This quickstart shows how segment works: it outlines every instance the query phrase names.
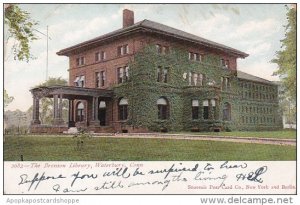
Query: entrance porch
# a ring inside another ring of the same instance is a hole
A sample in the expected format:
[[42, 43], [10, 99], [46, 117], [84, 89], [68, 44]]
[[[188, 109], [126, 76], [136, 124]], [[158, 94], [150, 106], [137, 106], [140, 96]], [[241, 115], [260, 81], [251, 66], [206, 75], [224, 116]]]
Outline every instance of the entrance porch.
[[[30, 130], [33, 133], [61, 133], [68, 130], [71, 127], [83, 128], [89, 131], [100, 132], [114, 132], [113, 125], [113, 92], [110, 90], [87, 88], [68, 86], [49, 86], [47, 87], [38, 87], [31, 90], [33, 97], [33, 112]], [[42, 125], [40, 119], [40, 99], [45, 98], [53, 98], [53, 120], [51, 125]], [[68, 99], [68, 119], [66, 123], [63, 119], [63, 99]]]

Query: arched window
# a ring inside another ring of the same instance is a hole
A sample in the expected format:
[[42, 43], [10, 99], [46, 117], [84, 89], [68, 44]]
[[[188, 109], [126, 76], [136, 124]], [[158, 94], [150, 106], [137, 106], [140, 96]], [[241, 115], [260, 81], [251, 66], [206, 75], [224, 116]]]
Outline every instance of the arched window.
[[121, 98], [119, 102], [119, 120], [127, 120], [128, 116], [128, 100], [125, 98]]
[[[231, 119], [231, 106], [230, 104], [226, 102], [225, 104], [224, 102], [223, 115], [223, 120], [226, 121], [230, 121]], [[247, 122], [247, 117], [246, 119], [246, 124]]]
[[192, 119], [198, 119], [199, 117], [199, 100], [192, 100]]
[[157, 100], [158, 112], [158, 119], [164, 120], [168, 118], [168, 103], [166, 99], [162, 97]]
[[84, 121], [84, 113], [85, 115], [84, 104], [81, 102], [80, 101], [77, 105], [76, 110], [77, 110], [76, 115], [76, 121], [79, 122]]

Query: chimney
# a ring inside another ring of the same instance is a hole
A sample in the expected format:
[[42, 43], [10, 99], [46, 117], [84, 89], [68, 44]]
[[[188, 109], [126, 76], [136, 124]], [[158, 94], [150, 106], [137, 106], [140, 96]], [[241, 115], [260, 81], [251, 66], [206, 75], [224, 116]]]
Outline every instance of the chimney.
[[129, 27], [130, 26], [134, 24], [134, 12], [130, 10], [126, 9], [124, 9], [123, 12], [123, 28]]

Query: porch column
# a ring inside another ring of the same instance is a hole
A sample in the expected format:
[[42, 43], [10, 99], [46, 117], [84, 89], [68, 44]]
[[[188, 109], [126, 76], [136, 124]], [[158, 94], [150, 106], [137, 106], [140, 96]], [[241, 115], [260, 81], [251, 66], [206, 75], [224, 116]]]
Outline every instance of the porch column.
[[59, 125], [63, 123], [62, 116], [62, 94], [60, 94], [60, 100], [58, 104], [58, 94], [54, 94], [56, 95], [53, 95], [54, 103], [54, 119], [53, 124]]
[[99, 121], [98, 116], [98, 111], [99, 107], [98, 102], [98, 97], [93, 97], [93, 103], [94, 107], [93, 105], [94, 109], [93, 111], [94, 115], [94, 121]]
[[92, 107], [92, 114], [91, 112], [92, 119], [91, 119], [92, 121], [90, 123], [91, 126], [96, 127], [100, 126], [100, 122], [98, 118], [98, 97], [93, 97], [91, 105]]
[[41, 124], [41, 123], [39, 119], [39, 98], [35, 96], [33, 96], [33, 109], [32, 113], [33, 112], [32, 120], [31, 124], [33, 125], [36, 124]]
[[62, 99], [63, 101], [63, 96], [64, 95], [60, 94], [59, 102], [58, 117], [58, 118], [62, 120], [62, 112], [63, 104]]
[[75, 127], [74, 114], [74, 100], [69, 100], [69, 104], [68, 115], [69, 127]]

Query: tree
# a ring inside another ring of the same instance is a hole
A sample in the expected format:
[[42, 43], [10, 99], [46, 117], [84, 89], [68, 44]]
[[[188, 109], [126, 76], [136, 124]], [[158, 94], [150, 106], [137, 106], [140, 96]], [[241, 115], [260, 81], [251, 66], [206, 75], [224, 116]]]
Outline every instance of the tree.
[[286, 33], [285, 38], [281, 40], [282, 47], [281, 45], [282, 50], [276, 52], [276, 57], [270, 62], [278, 64], [278, 70], [273, 74], [279, 76], [282, 82], [287, 98], [294, 102], [296, 101], [296, 76], [297, 78], [296, 71], [296, 48], [297, 44], [296, 39], [296, 8], [294, 7], [288, 8], [290, 7], [286, 6], [287, 10], [287, 18], [288, 22], [285, 26]]
[[38, 24], [37, 22], [32, 19], [29, 15], [29, 13], [21, 9], [15, 4], [5, 4], [4, 6], [5, 10], [4, 19], [4, 23], [8, 26], [7, 30], [9, 34], [8, 35], [6, 41], [6, 45], [10, 38], [14, 38], [15, 42], [12, 48], [12, 51], [14, 55], [14, 59], [17, 60], [21, 61], [25, 60], [28, 61], [32, 57], [30, 53], [30, 48], [29, 43], [37, 39], [37, 38], [33, 31], [34, 31], [34, 26]]
[[[40, 119], [42, 124], [51, 124], [51, 123], [53, 119], [53, 99], [49, 98], [42, 98], [40, 102]], [[61, 77], [58, 78], [50, 77], [48, 80], [43, 83], [42, 83], [35, 87], [46, 86], [63, 85], [63, 86], [67, 85], [67, 81], [66, 80], [61, 78]], [[63, 100], [63, 111], [62, 116], [63, 114], [63, 119], [65, 120], [67, 119], [68, 109], [68, 102], [65, 100]]]
[[4, 89], [4, 107], [7, 107], [9, 104], [10, 103], [14, 100], [14, 97], [8, 95], [7, 91]]

